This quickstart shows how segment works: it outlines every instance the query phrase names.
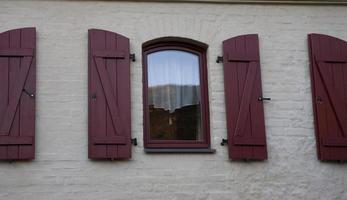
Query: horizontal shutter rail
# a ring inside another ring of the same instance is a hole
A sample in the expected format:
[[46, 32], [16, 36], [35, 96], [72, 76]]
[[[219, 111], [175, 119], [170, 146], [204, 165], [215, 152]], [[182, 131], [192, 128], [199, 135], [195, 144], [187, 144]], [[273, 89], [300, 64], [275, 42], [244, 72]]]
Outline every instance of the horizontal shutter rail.
[[259, 61], [259, 57], [254, 55], [250, 55], [237, 53], [236, 54], [232, 53], [234, 54], [228, 54], [228, 61], [231, 62], [246, 62]]
[[323, 142], [322, 140], [324, 146], [328, 146], [341, 147], [347, 147], [347, 138], [342, 139], [330, 138], [324, 138]]
[[316, 61], [319, 62], [334, 63], [347, 63], [347, 57], [343, 57], [329, 56], [316, 56]]
[[264, 138], [250, 137], [235, 137], [233, 143], [236, 145], [244, 145], [261, 146], [265, 146], [266, 144], [266, 142]]
[[26, 48], [0, 48], [0, 57], [16, 57], [29, 56], [33, 56], [34, 54], [34, 49]]
[[109, 58], [113, 58], [124, 59], [126, 54], [124, 51], [110, 50], [94, 50], [93, 55], [95, 57]]
[[100, 136], [98, 137], [97, 137], [93, 139], [93, 143], [96, 145], [102, 145], [111, 144], [115, 144], [119, 145], [120, 144], [125, 144], [123, 145], [127, 144], [127, 137], [121, 136], [106, 136], [102, 137]]
[[33, 140], [34, 138], [30, 136], [0, 136], [0, 145], [31, 145], [33, 144]]

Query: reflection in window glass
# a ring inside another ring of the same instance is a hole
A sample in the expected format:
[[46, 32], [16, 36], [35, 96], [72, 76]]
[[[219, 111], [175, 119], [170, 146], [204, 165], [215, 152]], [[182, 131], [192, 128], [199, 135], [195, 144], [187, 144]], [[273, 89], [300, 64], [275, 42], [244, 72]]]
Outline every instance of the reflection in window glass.
[[199, 65], [199, 57], [196, 55], [188, 52], [175, 50], [165, 50], [149, 54], [147, 59], [148, 77], [148, 98], [150, 129], [150, 135], [151, 139], [158, 140], [202, 140], [201, 125], [200, 88]]

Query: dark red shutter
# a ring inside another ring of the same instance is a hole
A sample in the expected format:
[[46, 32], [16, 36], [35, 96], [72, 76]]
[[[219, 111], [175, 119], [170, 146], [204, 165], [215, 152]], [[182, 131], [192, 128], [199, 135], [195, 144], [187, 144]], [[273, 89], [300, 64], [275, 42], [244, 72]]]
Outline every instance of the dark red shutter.
[[89, 158], [96, 159], [127, 159], [131, 157], [131, 126], [130, 93], [130, 76], [129, 43], [129, 39], [119, 34], [103, 30], [91, 29], [89, 33], [89, 97], [88, 101], [89, 107]]
[[35, 60], [36, 38], [36, 32], [35, 28], [24, 28], [20, 29], [12, 30], [6, 32], [0, 33], [0, 160], [15, 160], [34, 159], [35, 155], [35, 103], [36, 81], [36, 65]]
[[224, 83], [225, 87], [225, 94], [227, 121], [229, 155], [230, 159], [239, 159], [262, 160], [267, 159], [266, 139], [265, 130], [264, 119], [263, 102], [258, 99], [262, 97], [261, 76], [259, 58], [259, 46], [258, 37], [255, 33], [251, 35], [244, 35], [228, 39], [223, 42]]
[[308, 36], [311, 66], [310, 64], [311, 74], [312, 98], [313, 102], [316, 138], [318, 157], [321, 160], [347, 160], [347, 42], [330, 36], [318, 34], [309, 34]]

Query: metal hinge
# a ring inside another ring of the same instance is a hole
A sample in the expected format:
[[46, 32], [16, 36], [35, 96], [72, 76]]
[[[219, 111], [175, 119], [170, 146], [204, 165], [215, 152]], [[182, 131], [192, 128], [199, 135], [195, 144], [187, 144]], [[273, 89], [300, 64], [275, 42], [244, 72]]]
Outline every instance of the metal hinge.
[[134, 146], [137, 146], [138, 142], [137, 144], [137, 138], [133, 138], [132, 137], [131, 142]]
[[132, 60], [134, 63], [136, 60], [135, 54], [130, 54], [129, 56], [130, 60]]
[[259, 96], [258, 101], [266, 101], [264, 100], [269, 101], [271, 100], [271, 98], [265, 97], [260, 97]]
[[222, 139], [221, 146], [225, 146], [223, 145], [228, 144], [228, 140], [226, 139]]
[[221, 56], [217, 56], [217, 58], [216, 62], [218, 63], [223, 62], [223, 57]]

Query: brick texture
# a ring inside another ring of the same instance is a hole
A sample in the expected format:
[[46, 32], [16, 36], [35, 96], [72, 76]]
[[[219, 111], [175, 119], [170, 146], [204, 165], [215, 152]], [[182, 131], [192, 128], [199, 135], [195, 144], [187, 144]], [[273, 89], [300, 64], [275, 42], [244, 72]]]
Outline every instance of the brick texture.
[[[37, 107], [36, 160], [31, 162], [0, 162], [0, 199], [56, 200], [54, 199], [104, 199], [179, 200], [183, 199], [202, 200], [258, 199], [347, 199], [347, 165], [339, 163], [323, 163], [318, 161], [316, 156], [308, 60], [307, 33], [314, 32], [328, 34], [347, 40], [347, 7], [319, 6], [250, 5], [143, 3], [107, 1], [0, 1], [0, 32], [19, 27], [32, 26], [37, 27]], [[151, 155], [143, 153], [142, 134], [142, 80], [141, 47], [143, 42], [162, 36], [176, 36], [192, 38], [208, 44], [208, 69], [212, 147], [217, 150], [216, 154], [201, 155], [191, 154], [171, 154]], [[114, 31], [129, 37], [131, 41], [131, 51], [137, 54], [137, 62], [131, 63], [132, 115], [132, 124], [133, 136], [138, 138], [139, 146], [133, 148], [133, 158], [129, 161], [114, 162], [108, 161], [91, 161], [87, 159], [87, 31], [90, 27]], [[232, 162], [228, 160], [227, 148], [219, 145], [222, 138], [226, 137], [226, 129], [222, 65], [215, 63], [216, 56], [221, 54], [221, 44], [224, 39], [247, 33], [258, 33], [260, 40], [260, 50], [264, 96], [270, 97], [274, 100], [265, 103], [266, 126], [269, 156], [269, 160], [264, 162]]]

